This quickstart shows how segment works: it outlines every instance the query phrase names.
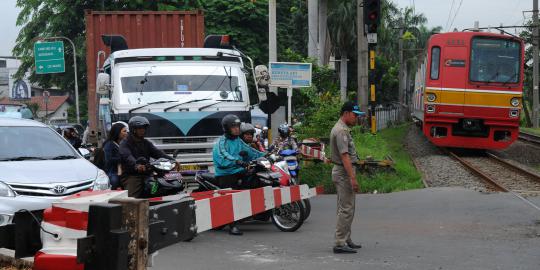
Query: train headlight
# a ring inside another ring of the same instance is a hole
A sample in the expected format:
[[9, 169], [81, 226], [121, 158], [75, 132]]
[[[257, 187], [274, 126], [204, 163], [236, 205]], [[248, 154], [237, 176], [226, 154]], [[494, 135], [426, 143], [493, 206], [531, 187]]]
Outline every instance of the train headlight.
[[436, 95], [433, 93], [428, 93], [427, 96], [427, 101], [430, 102], [434, 102], [436, 99]]
[[520, 102], [519, 98], [513, 97], [515, 98], [512, 98], [510, 102], [512, 106], [517, 107], [520, 105]]

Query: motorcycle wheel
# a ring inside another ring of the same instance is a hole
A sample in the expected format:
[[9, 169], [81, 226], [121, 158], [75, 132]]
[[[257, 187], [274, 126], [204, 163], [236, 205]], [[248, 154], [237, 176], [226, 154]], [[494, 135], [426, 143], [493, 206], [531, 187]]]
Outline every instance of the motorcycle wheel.
[[281, 206], [281, 207], [273, 209], [271, 217], [272, 223], [280, 230], [286, 232], [293, 232], [300, 228], [305, 218], [305, 211], [304, 207], [302, 203], [298, 201], [287, 204]]
[[309, 199], [304, 199], [303, 198], [302, 203], [305, 209], [305, 218], [303, 219], [308, 219], [308, 218], [310, 215], [311, 209], [311, 205]]

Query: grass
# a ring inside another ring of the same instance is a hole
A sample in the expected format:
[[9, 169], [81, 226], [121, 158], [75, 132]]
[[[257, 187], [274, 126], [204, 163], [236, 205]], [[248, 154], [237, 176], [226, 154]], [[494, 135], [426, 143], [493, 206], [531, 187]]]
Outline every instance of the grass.
[[540, 135], [540, 129], [531, 128], [521, 127], [520, 126], [520, 130], [526, 132], [537, 135]]
[[[360, 173], [357, 175], [360, 185], [361, 192], [366, 193], [386, 193], [411, 189], [424, 188], [421, 179], [421, 174], [416, 170], [408, 153], [404, 148], [403, 141], [409, 128], [408, 124], [383, 130], [374, 136], [366, 133], [361, 134], [353, 131], [353, 135], [357, 152], [360, 158], [365, 158], [370, 155], [375, 159], [382, 159], [389, 154], [395, 161], [394, 167], [396, 172], [382, 172], [371, 175], [364, 173]], [[309, 184], [310, 186], [323, 185], [327, 193], [335, 193], [335, 189], [331, 179], [331, 169], [333, 165], [320, 163], [314, 164], [304, 164], [301, 169], [300, 176], [301, 182]], [[327, 158], [329, 155], [327, 146]]]

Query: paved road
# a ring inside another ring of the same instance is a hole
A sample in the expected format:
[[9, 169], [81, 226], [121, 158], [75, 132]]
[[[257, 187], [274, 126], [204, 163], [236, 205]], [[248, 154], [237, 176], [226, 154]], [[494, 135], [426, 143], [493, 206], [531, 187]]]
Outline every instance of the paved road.
[[435, 188], [387, 194], [357, 196], [356, 220], [353, 226], [353, 239], [364, 246], [357, 255], [335, 255], [331, 251], [335, 221], [335, 195], [325, 195], [312, 199], [313, 213], [299, 231], [292, 233], [279, 232], [272, 224], [245, 224], [241, 227], [245, 232], [244, 236], [237, 237], [228, 235], [225, 231], [219, 232], [212, 231], [203, 233], [189, 243], [181, 243], [161, 250], [155, 260], [154, 269], [365, 269], [540, 269], [540, 213], [508, 194], [484, 194], [469, 190], [450, 188]]

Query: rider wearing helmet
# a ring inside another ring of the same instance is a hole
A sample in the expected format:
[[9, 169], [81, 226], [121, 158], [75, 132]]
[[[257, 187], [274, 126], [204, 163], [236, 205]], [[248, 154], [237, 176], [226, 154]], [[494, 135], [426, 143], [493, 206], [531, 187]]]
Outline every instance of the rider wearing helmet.
[[[246, 172], [246, 168], [249, 161], [264, 156], [264, 153], [257, 151], [242, 141], [239, 137], [241, 133], [240, 128], [241, 122], [237, 115], [229, 114], [222, 119], [222, 126], [224, 133], [215, 143], [213, 149], [213, 161], [215, 168], [215, 176], [221, 188], [228, 188], [239, 189], [242, 187], [239, 183], [244, 177]], [[236, 223], [229, 224], [229, 233], [235, 235], [240, 235], [243, 233], [236, 227]]]
[[270, 152], [274, 152], [286, 149], [291, 149], [295, 150], [297, 149], [297, 145], [294, 139], [292, 138], [291, 133], [291, 129], [288, 124], [281, 124], [278, 129], [279, 135], [274, 141], [272, 145], [271, 145], [269, 149]]
[[73, 126], [68, 126], [63, 128], [63, 135], [66, 140], [78, 151], [82, 144], [82, 140], [80, 139], [76, 130]]
[[260, 141], [255, 138], [256, 129], [252, 124], [248, 123], [241, 123], [240, 127], [241, 135], [241, 139], [247, 144], [253, 148], [259, 151], [264, 152], [265, 150]]
[[139, 198], [143, 197], [144, 183], [150, 172], [146, 172], [146, 166], [142, 164], [138, 164], [137, 160], [143, 158], [149, 161], [150, 158], [158, 159], [159, 158], [174, 159], [155, 147], [151, 142], [144, 138], [146, 131], [150, 124], [147, 118], [140, 116], [134, 116], [128, 121], [129, 131], [129, 136], [120, 143], [121, 167], [122, 171], [121, 182], [124, 188], [128, 190], [128, 196], [131, 197]]

